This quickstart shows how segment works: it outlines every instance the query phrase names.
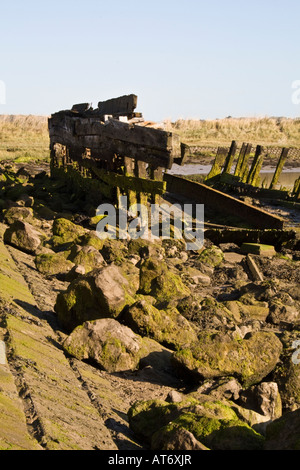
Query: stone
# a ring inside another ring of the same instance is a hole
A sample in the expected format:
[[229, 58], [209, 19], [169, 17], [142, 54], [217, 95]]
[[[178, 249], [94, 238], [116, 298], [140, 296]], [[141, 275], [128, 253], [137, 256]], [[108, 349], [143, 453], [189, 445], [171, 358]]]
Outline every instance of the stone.
[[172, 425], [162, 429], [155, 433], [152, 439], [151, 444], [151, 450], [184, 451], [189, 451], [210, 450], [196, 439], [193, 434], [184, 428], [176, 425]]
[[84, 266], [78, 265], [76, 265], [72, 267], [72, 269], [65, 275], [65, 279], [67, 282], [71, 282], [73, 281], [79, 277], [85, 274], [86, 274], [86, 272]]
[[103, 318], [116, 318], [121, 312], [128, 302], [134, 303], [134, 301], [130, 296], [132, 292], [129, 283], [122, 273], [119, 267], [112, 264], [102, 268], [98, 268], [78, 278], [71, 282], [67, 290], [58, 294], [55, 306], [55, 310], [62, 326], [68, 330], [71, 330], [87, 321], [95, 320]]
[[197, 341], [197, 336], [195, 331], [187, 320], [178, 312], [176, 308], [171, 308], [167, 310], [159, 310], [154, 306], [148, 303], [144, 300], [139, 300], [127, 308], [122, 315], [122, 321], [136, 333], [142, 336], [148, 336], [164, 346], [171, 348], [184, 347], [188, 347], [193, 341]]
[[59, 251], [63, 251], [71, 248], [73, 244], [80, 243], [81, 238], [86, 234], [86, 230], [82, 227], [73, 223], [73, 222], [67, 219], [63, 218], [58, 218], [54, 220], [52, 229], [53, 235], [49, 242], [52, 244], [54, 250]]
[[190, 291], [188, 287], [184, 285], [179, 275], [178, 275], [167, 268], [165, 264], [153, 258], [147, 258], [142, 264], [140, 268], [140, 286], [139, 291], [143, 294], [150, 295], [156, 298], [157, 302], [167, 303], [169, 302], [178, 300], [190, 295]]
[[298, 409], [293, 412], [286, 413], [281, 417], [274, 421], [269, 424], [266, 429], [266, 439], [265, 450], [300, 450], [300, 409]]
[[73, 245], [73, 246], [69, 255], [68, 258], [71, 262], [78, 266], [79, 265], [84, 266], [86, 274], [96, 268], [103, 267], [106, 263], [103, 257], [99, 251], [95, 247], [87, 245], [83, 247], [79, 245]]
[[7, 209], [4, 214], [4, 218], [5, 222], [9, 225], [13, 224], [13, 222], [18, 221], [22, 221], [32, 223], [33, 217], [33, 210], [29, 207], [12, 207], [8, 209]]
[[107, 318], [98, 320], [85, 322], [84, 324], [77, 327], [73, 331], [64, 342], [63, 346], [66, 352], [80, 360], [90, 360], [98, 364], [101, 368], [110, 373], [136, 369], [140, 359], [139, 354], [142, 344], [142, 339], [129, 328], [110, 318]]
[[295, 361], [295, 356], [300, 348], [296, 346], [296, 341], [299, 341], [299, 331], [286, 331], [281, 336], [281, 340], [283, 344], [283, 352], [281, 356], [281, 362], [276, 367], [273, 373], [273, 380], [277, 383], [282, 401], [282, 405], [284, 412], [289, 411], [294, 411], [300, 407], [300, 365], [298, 360]]
[[278, 418], [282, 415], [282, 404], [278, 386], [276, 382], [263, 382], [246, 389], [248, 390], [243, 390], [240, 394], [239, 402], [244, 408], [251, 409], [260, 414], [267, 417], [270, 422]]
[[220, 265], [222, 262], [224, 258], [224, 254], [221, 249], [216, 246], [212, 245], [211, 247], [206, 248], [202, 251], [201, 252], [198, 257], [198, 261], [208, 266], [213, 268]]
[[34, 254], [36, 250], [41, 244], [42, 240], [46, 237], [34, 227], [28, 223], [21, 221], [16, 221], [4, 232], [4, 241], [9, 244], [27, 253]]
[[65, 274], [69, 272], [73, 268], [74, 264], [66, 258], [66, 253], [55, 253], [51, 254], [43, 253], [39, 254], [35, 257], [35, 263], [38, 271], [47, 276], [51, 276], [61, 274]]
[[245, 256], [235, 252], [225, 252], [224, 255], [224, 260], [229, 263], [233, 264], [237, 263], [241, 263], [245, 258]]
[[276, 255], [276, 251], [274, 247], [275, 246], [256, 243], [243, 243], [241, 247], [241, 252], [244, 254], [251, 254], [269, 257], [272, 257]]
[[275, 334], [271, 332], [260, 331], [249, 334], [242, 339], [235, 336], [232, 337], [223, 333], [218, 334], [208, 331], [204, 331], [198, 334], [198, 342], [193, 344], [187, 349], [179, 350], [173, 354], [174, 365], [177, 369], [179, 374], [190, 377], [191, 380], [198, 381], [220, 377], [235, 376], [243, 386], [247, 388], [259, 382], [271, 372], [272, 372], [279, 360], [282, 349], [282, 344]]
[[152, 450], [156, 449], [161, 445], [169, 446], [176, 437], [178, 429], [187, 431], [192, 434], [193, 438], [188, 434], [183, 434], [190, 437], [186, 443], [181, 440], [176, 444], [181, 446], [175, 450], [185, 450], [187, 445], [197, 445], [201, 444], [207, 448], [213, 450], [261, 450], [265, 439], [246, 423], [239, 419], [235, 411], [228, 404], [213, 400], [208, 397], [203, 397], [198, 400], [187, 398], [181, 402], [171, 403], [159, 400], [151, 400], [134, 403], [128, 411], [129, 426], [138, 436], [150, 444]]

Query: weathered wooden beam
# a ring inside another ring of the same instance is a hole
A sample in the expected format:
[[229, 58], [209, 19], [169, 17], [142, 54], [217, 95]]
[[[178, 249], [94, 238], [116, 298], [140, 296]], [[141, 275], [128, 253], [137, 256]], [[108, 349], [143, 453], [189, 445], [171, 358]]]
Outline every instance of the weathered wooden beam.
[[125, 123], [115, 120], [104, 123], [97, 119], [85, 118], [76, 118], [66, 115], [58, 113], [59, 116], [55, 115], [49, 121], [49, 134], [51, 143], [59, 143], [63, 145], [67, 145], [77, 153], [82, 153], [82, 149], [87, 148], [91, 149], [92, 158], [103, 159], [110, 159], [115, 154], [122, 156], [128, 156], [149, 163], [153, 163], [157, 166], [171, 168], [174, 160], [173, 151], [173, 136], [171, 133], [156, 129], [142, 127], [137, 125]]
[[236, 166], [234, 174], [234, 176], [239, 176], [240, 174], [240, 172], [243, 161], [247, 147], [247, 144], [245, 143], [243, 143], [241, 148], [240, 151]]
[[288, 148], [283, 148], [274, 174], [270, 185], [270, 189], [274, 189], [279, 179], [280, 175], [282, 171], [288, 155], [290, 149]]
[[232, 141], [232, 143], [227, 156], [224, 167], [223, 172], [224, 173], [230, 173], [231, 171], [237, 148], [237, 144], [236, 141]]
[[134, 111], [137, 106], [137, 96], [133, 94], [126, 95], [116, 98], [110, 99], [106, 101], [100, 102], [98, 104], [99, 113], [105, 115], [131, 115]]
[[225, 212], [229, 214], [237, 216], [246, 221], [254, 227], [259, 228], [273, 228], [282, 229], [284, 225], [284, 220], [259, 208], [253, 206], [212, 188], [203, 184], [190, 181], [186, 179], [178, 177], [165, 173], [164, 179], [167, 183], [167, 191], [171, 193], [177, 193], [183, 195], [187, 198], [192, 199], [194, 203], [198, 203], [206, 205], [219, 212]]
[[261, 145], [258, 145], [256, 149], [255, 155], [253, 160], [252, 165], [247, 178], [247, 184], [251, 185], [256, 186], [262, 166], [264, 154], [263, 155], [264, 149]]
[[216, 156], [213, 164], [209, 173], [205, 179], [207, 180], [217, 175], [221, 174], [223, 165], [224, 165], [225, 160], [227, 153], [227, 152], [226, 148], [219, 147], [217, 151], [217, 155]]
[[248, 163], [250, 156], [250, 155], [252, 148], [252, 144], [247, 144], [247, 147], [244, 156], [240, 171], [239, 176], [242, 182], [246, 182], [248, 175], [248, 171], [249, 171], [248, 167]]

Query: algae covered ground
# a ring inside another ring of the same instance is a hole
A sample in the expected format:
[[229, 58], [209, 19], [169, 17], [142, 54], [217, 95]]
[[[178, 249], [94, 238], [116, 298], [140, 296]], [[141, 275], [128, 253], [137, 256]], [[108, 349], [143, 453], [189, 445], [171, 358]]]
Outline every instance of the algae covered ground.
[[[1, 163], [0, 174], [1, 235], [0, 240], [0, 339], [5, 348], [5, 363], [0, 364], [0, 425], [0, 449], [12, 448], [58, 450], [160, 450], [179, 451], [300, 449], [300, 375], [298, 349], [300, 338], [300, 254], [299, 235], [296, 230], [267, 251], [256, 240], [257, 252], [247, 253], [241, 243], [212, 241], [206, 236], [203, 248], [187, 252], [184, 240], [100, 240], [96, 235], [95, 208], [86, 192], [73, 192], [67, 182], [51, 177], [48, 162], [25, 163], [5, 161]], [[249, 255], [262, 276], [260, 280], [255, 279], [248, 263]]]

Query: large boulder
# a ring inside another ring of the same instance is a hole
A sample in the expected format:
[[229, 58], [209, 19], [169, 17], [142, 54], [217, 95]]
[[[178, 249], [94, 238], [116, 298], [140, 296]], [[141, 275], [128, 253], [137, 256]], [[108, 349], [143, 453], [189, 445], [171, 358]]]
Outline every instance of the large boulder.
[[271, 372], [272, 372], [279, 360], [282, 349], [282, 344], [275, 334], [271, 332], [260, 331], [249, 334], [242, 339], [237, 336], [232, 337], [230, 334], [214, 333], [208, 331], [198, 334], [198, 342], [194, 343], [187, 349], [183, 349], [174, 353], [173, 358], [179, 372], [185, 376], [189, 376], [192, 380], [199, 381], [212, 378], [230, 376], [237, 377], [244, 387], [248, 387], [259, 382]]
[[280, 337], [283, 344], [283, 351], [280, 362], [276, 367], [273, 374], [273, 380], [275, 380], [278, 385], [282, 401], [284, 411], [294, 411], [300, 408], [300, 354], [299, 331], [295, 330], [296, 331], [287, 331]]
[[293, 412], [286, 413], [278, 419], [272, 422], [267, 426], [266, 435], [266, 439], [265, 450], [300, 450], [300, 409]]
[[35, 258], [35, 263], [38, 271], [47, 276], [51, 276], [61, 274], [65, 274], [69, 272], [73, 268], [74, 264], [69, 260], [67, 258], [68, 253], [63, 252], [61, 253], [44, 253], [38, 254]]
[[160, 374], [171, 373], [171, 351], [163, 347], [156, 342], [148, 338], [143, 338], [135, 333], [128, 327], [111, 318], [106, 318], [98, 320], [89, 321], [75, 328], [65, 340], [63, 346], [66, 352], [80, 360], [88, 360], [109, 372], [117, 372], [129, 370], [134, 370], [139, 367], [149, 369]]
[[184, 285], [179, 275], [173, 272], [162, 262], [153, 258], [145, 259], [140, 268], [140, 293], [155, 297], [158, 303], [168, 303], [176, 301], [190, 295], [190, 291], [188, 287]]
[[17, 220], [18, 221], [13, 222], [9, 228], [5, 231], [4, 235], [4, 239], [5, 243], [9, 244], [27, 253], [33, 254], [41, 244], [45, 237], [45, 235], [30, 224], [29, 223]]
[[[128, 411], [129, 426], [137, 436], [150, 444], [152, 450], [157, 450], [163, 445], [163, 450], [198, 450], [202, 449], [223, 450], [261, 450], [265, 439], [240, 418], [231, 407], [219, 401], [211, 400], [208, 396], [198, 400], [188, 398], [178, 403], [169, 403], [165, 401], [153, 400], [135, 403]], [[178, 437], [184, 433], [189, 440], [185, 442]]]
[[176, 308], [171, 308], [164, 310], [159, 310], [145, 300], [139, 300], [124, 310], [122, 317], [122, 321], [134, 331], [138, 334], [149, 337], [166, 346], [174, 349], [188, 347], [193, 342], [197, 341], [197, 336], [195, 331], [189, 322], [178, 312]]
[[55, 251], [63, 251], [71, 248], [73, 244], [79, 243], [81, 238], [86, 234], [86, 230], [82, 226], [75, 224], [71, 221], [67, 219], [63, 218], [58, 218], [54, 220], [52, 229], [53, 235], [49, 241], [50, 245], [52, 246]]
[[87, 245], [83, 247], [79, 245], [73, 245], [68, 256], [68, 260], [73, 263], [77, 266], [83, 266], [85, 269], [86, 274], [94, 269], [107, 265], [106, 264], [103, 257], [99, 251], [95, 247]]
[[63, 347], [70, 354], [80, 360], [90, 360], [96, 363], [103, 369], [109, 372], [116, 372], [135, 369], [139, 362], [139, 355], [142, 345], [142, 338], [137, 335], [129, 328], [112, 319], [105, 318], [98, 320], [86, 322], [74, 329], [64, 342]]
[[57, 300], [55, 306], [55, 310], [62, 326], [68, 330], [72, 330], [77, 326], [82, 324], [86, 321], [94, 320], [104, 318], [116, 318], [127, 304], [134, 302], [131, 296], [132, 292], [128, 281], [122, 274], [120, 268], [112, 264], [111, 265], [96, 269], [87, 274], [80, 277], [71, 282], [67, 290], [58, 294]]

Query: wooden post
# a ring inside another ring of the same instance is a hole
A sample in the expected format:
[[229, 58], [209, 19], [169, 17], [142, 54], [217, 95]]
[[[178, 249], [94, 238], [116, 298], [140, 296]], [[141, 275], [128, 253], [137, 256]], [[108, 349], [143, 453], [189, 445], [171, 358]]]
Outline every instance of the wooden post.
[[[151, 165], [149, 166], [150, 174], [150, 179], [158, 181], [162, 181], [163, 179], [162, 167], [154, 167]], [[161, 198], [159, 194], [156, 194], [152, 195], [152, 203], [157, 204], [159, 204], [161, 199]]]
[[236, 166], [234, 174], [234, 176], [239, 176], [240, 174], [241, 167], [244, 159], [245, 153], [247, 148], [247, 144], [245, 143], [243, 143], [240, 151]]
[[277, 184], [284, 165], [288, 156], [289, 150], [291, 149], [287, 148], [283, 148], [274, 174], [273, 177], [272, 181], [270, 185], [270, 189], [274, 189], [276, 185]]
[[232, 143], [228, 153], [223, 171], [223, 173], [230, 173], [232, 165], [234, 160], [237, 147], [236, 141], [232, 141]]
[[221, 147], [219, 147], [217, 151], [217, 155], [216, 156], [213, 164], [209, 173], [206, 177], [205, 180], [208, 180], [213, 177], [220, 174], [222, 170], [222, 165], [223, 167], [226, 156], [226, 149]]
[[256, 149], [256, 152], [253, 160], [252, 165], [247, 178], [247, 183], [251, 185], [256, 186], [256, 182], [257, 182], [262, 165], [263, 159], [263, 147], [259, 145], [258, 145]]
[[[146, 163], [142, 161], [137, 160], [135, 163], [135, 176], [139, 178], [147, 178], [147, 172]], [[148, 195], [147, 193], [139, 192], [138, 197], [138, 202], [143, 205], [147, 206], [148, 200]]]
[[298, 199], [300, 198], [300, 177], [298, 178], [297, 178], [294, 184], [293, 191], [292, 190], [292, 195]]
[[[126, 157], [124, 157], [124, 175], [127, 176], [134, 176], [134, 160], [130, 158]], [[137, 195], [135, 190], [133, 190], [129, 189], [128, 191], [129, 207], [137, 203]]]
[[248, 167], [248, 163], [250, 155], [252, 148], [252, 144], [248, 144], [245, 153], [242, 165], [240, 171], [240, 175], [239, 175], [242, 182], [246, 182], [247, 180], [249, 170]]

